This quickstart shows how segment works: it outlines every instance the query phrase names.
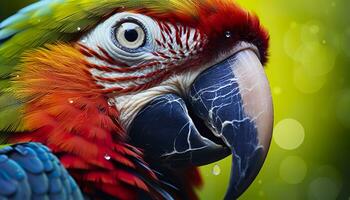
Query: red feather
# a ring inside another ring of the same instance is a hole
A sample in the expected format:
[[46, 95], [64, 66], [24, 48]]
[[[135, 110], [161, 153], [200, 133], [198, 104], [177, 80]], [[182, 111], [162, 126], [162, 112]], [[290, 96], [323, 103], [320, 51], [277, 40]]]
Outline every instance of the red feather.
[[[21, 99], [31, 99], [26, 105], [24, 113], [25, 125], [27, 130], [34, 130], [23, 133], [13, 134], [9, 142], [25, 142], [32, 141], [41, 142], [51, 148], [54, 153], [59, 156], [62, 162], [86, 192], [94, 194], [94, 187], [111, 195], [123, 199], [133, 199], [132, 188], [149, 191], [148, 186], [137, 176], [143, 176], [157, 181], [155, 175], [147, 168], [135, 164], [133, 160], [142, 162], [142, 152], [126, 143], [126, 132], [118, 122], [119, 114], [115, 107], [108, 106], [108, 98], [95, 83], [88, 71], [84, 56], [72, 46], [61, 44], [47, 46], [47, 49], [42, 49], [31, 52], [24, 59], [19, 72], [19, 77], [13, 80], [16, 87], [16, 95]], [[123, 193], [115, 191], [123, 191]]]

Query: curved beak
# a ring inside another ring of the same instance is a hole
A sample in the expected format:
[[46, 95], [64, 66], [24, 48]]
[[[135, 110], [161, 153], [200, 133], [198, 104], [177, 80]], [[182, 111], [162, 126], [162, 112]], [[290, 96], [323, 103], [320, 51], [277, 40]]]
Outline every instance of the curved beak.
[[225, 199], [234, 199], [240, 196], [252, 182], [261, 168], [267, 154], [272, 134], [273, 114], [271, 95], [268, 82], [262, 66], [255, 52], [249, 48], [239, 52], [218, 64], [214, 65], [198, 75], [188, 90], [188, 94], [181, 97], [175, 94], [168, 94], [159, 96], [149, 103], [139, 112], [130, 126], [129, 131], [131, 143], [145, 150], [145, 156], [156, 161], [160, 165], [176, 167], [190, 165], [205, 165], [222, 159], [228, 155], [232, 155], [232, 163], [230, 183]]

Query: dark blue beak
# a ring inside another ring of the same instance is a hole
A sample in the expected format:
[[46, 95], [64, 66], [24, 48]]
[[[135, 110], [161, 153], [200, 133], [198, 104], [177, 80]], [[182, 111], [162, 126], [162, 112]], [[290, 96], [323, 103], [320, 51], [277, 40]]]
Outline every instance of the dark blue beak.
[[232, 163], [230, 183], [225, 199], [236, 199], [244, 192], [254, 179], [259, 171], [265, 159], [269, 146], [272, 132], [273, 116], [271, 96], [268, 83], [263, 69], [257, 56], [253, 50], [247, 49], [239, 52], [218, 64], [207, 69], [197, 77], [188, 90], [188, 94], [181, 96], [174, 94], [166, 94], [157, 97], [143, 108], [138, 114], [130, 126], [129, 131], [132, 144], [143, 149], [147, 158], [151, 160], [156, 160], [159, 165], [174, 167], [179, 167], [191, 165], [205, 165], [222, 159], [228, 155], [232, 155]]

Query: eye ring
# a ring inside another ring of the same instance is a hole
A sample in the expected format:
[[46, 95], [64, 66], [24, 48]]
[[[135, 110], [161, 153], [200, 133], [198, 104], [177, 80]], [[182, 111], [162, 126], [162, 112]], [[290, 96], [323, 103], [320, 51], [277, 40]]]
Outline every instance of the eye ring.
[[113, 35], [115, 40], [120, 48], [127, 51], [134, 51], [142, 47], [146, 44], [147, 38], [147, 32], [143, 25], [137, 21], [135, 20], [128, 20], [120, 22], [115, 26]]

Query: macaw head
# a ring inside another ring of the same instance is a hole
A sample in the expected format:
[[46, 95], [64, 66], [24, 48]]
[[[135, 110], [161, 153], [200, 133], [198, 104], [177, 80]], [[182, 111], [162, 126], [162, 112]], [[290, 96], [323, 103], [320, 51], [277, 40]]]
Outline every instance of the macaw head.
[[[103, 153], [94, 155], [104, 155], [108, 161], [112, 155], [108, 146], [118, 137], [126, 144], [141, 149], [144, 154], [144, 160], [153, 169], [180, 169], [185, 167], [206, 165], [232, 155], [232, 168], [229, 188], [225, 199], [237, 198], [252, 182], [260, 169], [266, 156], [271, 138], [273, 119], [272, 101], [268, 83], [263, 67], [267, 60], [268, 34], [261, 26], [257, 17], [242, 9], [233, 0], [179, 0], [159, 1], [151, 0], [129, 1], [112, 0], [114, 1], [41, 1], [19, 12], [20, 17], [12, 18], [2, 23], [0, 33], [2, 65], [16, 66], [11, 73], [4, 72], [0, 75], [10, 77], [12, 85], [9, 90], [16, 101], [27, 102], [18, 109], [23, 119], [16, 128], [22, 132], [31, 132], [38, 129], [34, 134], [18, 134], [13, 141], [35, 140], [45, 143], [61, 154], [68, 152], [79, 158], [81, 162], [88, 163], [93, 159], [85, 156], [90, 148]], [[30, 22], [24, 23], [23, 18], [30, 16]], [[95, 165], [108, 165], [95, 161]]]

